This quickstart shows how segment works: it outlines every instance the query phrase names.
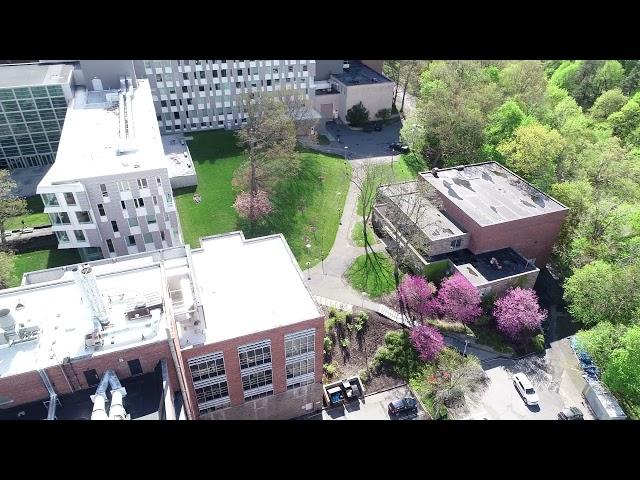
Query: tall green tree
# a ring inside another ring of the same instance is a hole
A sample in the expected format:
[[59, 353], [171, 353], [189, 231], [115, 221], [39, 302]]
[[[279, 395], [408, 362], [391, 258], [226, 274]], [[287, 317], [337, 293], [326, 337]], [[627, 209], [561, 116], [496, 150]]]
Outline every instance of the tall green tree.
[[16, 182], [11, 178], [9, 170], [1, 169], [0, 172], [0, 242], [3, 246], [6, 244], [5, 231], [5, 223], [9, 218], [25, 214], [27, 210], [26, 200], [18, 196], [14, 193], [16, 188]]
[[604, 63], [597, 72], [595, 79], [596, 84], [599, 91], [600, 92], [615, 88], [620, 86], [624, 78], [625, 72], [621, 63], [616, 60], [609, 60], [604, 62]]
[[528, 117], [522, 110], [517, 102], [513, 100], [508, 100], [488, 115], [489, 121], [485, 131], [486, 140], [483, 149], [488, 158], [498, 161], [502, 161], [502, 155], [498, 152], [496, 148], [499, 143], [511, 137], [515, 130], [524, 123], [534, 121], [533, 117]]
[[640, 325], [634, 325], [627, 330], [620, 340], [620, 346], [612, 351], [609, 362], [606, 368], [603, 376], [603, 380], [612, 392], [619, 394], [629, 401], [636, 403], [640, 402]]
[[536, 60], [526, 60], [509, 63], [500, 73], [500, 83], [505, 92], [507, 97], [511, 98], [517, 102], [528, 112], [532, 112], [538, 110], [544, 102], [544, 98], [547, 84], [547, 80], [542, 61]]
[[498, 152], [503, 155], [506, 165], [516, 173], [522, 176], [542, 190], [546, 190], [556, 180], [556, 165], [564, 147], [564, 141], [561, 135], [555, 130], [540, 124], [535, 123], [518, 127], [512, 137], [500, 143], [497, 148]]
[[640, 92], [638, 92], [618, 111], [611, 114], [608, 118], [608, 122], [611, 126], [614, 134], [626, 142], [633, 145], [640, 146]]
[[607, 321], [604, 321], [587, 330], [582, 330], [577, 333], [577, 337], [580, 343], [590, 355], [595, 363], [601, 371], [605, 371], [609, 363], [613, 351], [621, 346], [621, 341], [628, 327], [621, 324], [613, 324]]
[[590, 110], [592, 118], [598, 121], [605, 121], [611, 114], [620, 110], [625, 105], [628, 100], [627, 96], [623, 94], [621, 88], [613, 88], [602, 93], [596, 100]]

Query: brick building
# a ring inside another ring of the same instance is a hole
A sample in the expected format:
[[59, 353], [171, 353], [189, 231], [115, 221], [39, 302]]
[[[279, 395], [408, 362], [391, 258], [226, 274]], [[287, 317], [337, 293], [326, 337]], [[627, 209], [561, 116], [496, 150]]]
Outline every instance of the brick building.
[[[433, 262], [448, 262], [450, 272], [459, 271], [484, 293], [500, 291], [514, 285], [532, 287], [539, 272], [549, 261], [555, 241], [568, 211], [566, 207], [496, 162], [487, 162], [420, 173], [416, 182], [408, 182], [381, 187], [374, 211], [374, 223], [383, 236], [392, 242], [396, 239], [409, 251], [409, 264], [416, 270], [428, 269]], [[431, 190], [442, 205], [437, 208], [425, 199], [424, 189]]]
[[[186, 245], [92, 262], [84, 265], [63, 267], [24, 274], [22, 286], [0, 291], [0, 412], [35, 402], [53, 403], [62, 398], [62, 410], [69, 397], [84, 395], [85, 404], [111, 370], [119, 381], [150, 374], [163, 365], [163, 393], [167, 411], [172, 410], [173, 400], [184, 408], [174, 415], [192, 419], [287, 419], [322, 407], [322, 343], [325, 319], [303, 281], [302, 274], [284, 238], [280, 234], [246, 241], [240, 232], [201, 239], [203, 247], [192, 250]], [[133, 405], [124, 397], [125, 409]]]

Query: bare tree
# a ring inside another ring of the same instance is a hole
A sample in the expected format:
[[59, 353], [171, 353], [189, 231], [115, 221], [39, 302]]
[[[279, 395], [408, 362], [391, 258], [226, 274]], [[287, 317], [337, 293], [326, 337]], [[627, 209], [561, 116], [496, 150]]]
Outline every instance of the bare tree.
[[463, 363], [450, 371], [445, 367], [439, 364], [435, 382], [435, 393], [433, 401], [438, 410], [443, 406], [451, 408], [461, 407], [465, 405], [466, 401], [477, 402], [488, 383], [488, 377], [478, 362], [470, 358], [466, 358]]
[[316, 127], [319, 121], [318, 115], [315, 110], [310, 104], [306, 96], [302, 90], [298, 89], [296, 90], [287, 90], [282, 92], [282, 101], [288, 114], [295, 124], [297, 134], [302, 135], [308, 134], [312, 128]]
[[27, 211], [27, 205], [24, 199], [15, 195], [14, 192], [16, 185], [15, 181], [11, 178], [9, 170], [0, 170], [0, 240], [2, 245], [6, 246], [5, 229], [5, 223], [9, 218], [25, 214]]

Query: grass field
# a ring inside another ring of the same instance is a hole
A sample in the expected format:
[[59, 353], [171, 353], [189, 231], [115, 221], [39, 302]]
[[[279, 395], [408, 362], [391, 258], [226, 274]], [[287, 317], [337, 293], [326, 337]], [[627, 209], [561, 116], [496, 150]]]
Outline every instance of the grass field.
[[68, 249], [60, 250], [56, 248], [46, 250], [42, 250], [14, 255], [14, 271], [11, 277], [10, 286], [13, 287], [20, 285], [23, 273], [38, 270], [56, 267], [80, 262], [80, 257], [75, 249]]
[[27, 204], [27, 208], [31, 213], [7, 219], [5, 223], [5, 230], [23, 229], [22, 221], [25, 221], [25, 227], [33, 227], [51, 224], [47, 214], [43, 213], [44, 207], [42, 203], [40, 195], [33, 195], [35, 196], [26, 197]]
[[[362, 221], [359, 222], [357, 222], [352, 231], [352, 239], [355, 245], [359, 247], [365, 247], [364, 234], [362, 226]], [[370, 245], [377, 244], [378, 240], [373, 231], [371, 225], [367, 225], [367, 234]]]
[[392, 260], [385, 253], [375, 253], [371, 255], [374, 261], [366, 261], [366, 254], [356, 258], [346, 272], [346, 276], [351, 286], [359, 292], [365, 291], [370, 297], [374, 299], [391, 292], [395, 289], [395, 282], [393, 272], [394, 269]]
[[[333, 244], [339, 223], [338, 210], [343, 208], [348, 189], [351, 170], [350, 164], [346, 166], [341, 158], [306, 150], [300, 152], [302, 166], [301, 173], [297, 178], [284, 181], [272, 198], [274, 210], [265, 223], [249, 235], [233, 208], [235, 193], [231, 184], [234, 172], [243, 161], [243, 152], [236, 146], [233, 132], [221, 131], [195, 133], [189, 146], [198, 176], [198, 188], [176, 189], [175, 195], [185, 241], [195, 248], [199, 246], [200, 237], [244, 229], [246, 237], [283, 233], [302, 269], [306, 267], [306, 262], [310, 261], [312, 266], [320, 262], [321, 256], [326, 257]], [[192, 200], [195, 192], [200, 194], [202, 200], [198, 205]], [[312, 245], [308, 250], [306, 244]]]

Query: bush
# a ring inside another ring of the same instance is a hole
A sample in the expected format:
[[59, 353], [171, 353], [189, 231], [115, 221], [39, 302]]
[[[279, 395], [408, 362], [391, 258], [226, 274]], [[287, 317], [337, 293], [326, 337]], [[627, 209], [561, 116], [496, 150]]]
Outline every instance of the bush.
[[335, 320], [336, 324], [342, 326], [342, 327], [346, 327], [347, 321], [347, 313], [341, 310], [336, 313]]
[[325, 364], [327, 363], [323, 364], [323, 369], [326, 374], [328, 377], [332, 377], [336, 372], [337, 368], [335, 364], [331, 363], [332, 364]]
[[331, 333], [335, 327], [336, 321], [335, 317], [330, 317], [329, 319], [325, 320], [325, 332], [327, 333]]
[[425, 322], [436, 327], [439, 331], [443, 332], [460, 333], [466, 334], [470, 333], [469, 327], [460, 322], [453, 322], [445, 321], [437, 319], [432, 319]]
[[333, 346], [333, 343], [330, 337], [325, 335], [323, 345], [324, 343], [324, 352], [327, 356], [331, 351]]
[[378, 348], [374, 357], [374, 363], [378, 367], [385, 363], [392, 367], [397, 374], [405, 379], [409, 379], [420, 371], [421, 367], [424, 365], [410, 341], [409, 333], [404, 330], [388, 331], [385, 337], [385, 346]]
[[369, 113], [368, 111], [361, 101], [360, 103], [354, 105], [348, 110], [346, 115], [346, 119], [348, 123], [354, 126], [358, 126], [366, 123], [369, 119]]
[[350, 346], [350, 342], [348, 338], [344, 338], [340, 343], [341, 347], [345, 349], [346, 349]]
[[391, 114], [391, 109], [382, 109], [377, 112], [375, 116], [379, 119], [385, 122], [390, 118]]
[[543, 334], [538, 334], [532, 338], [532, 343], [533, 347], [536, 352], [544, 352], [545, 350], [545, 339]]
[[362, 331], [365, 327], [369, 317], [367, 312], [363, 311], [360, 311], [358, 315], [355, 318], [355, 325], [354, 325], [356, 332], [358, 332]]
[[336, 317], [336, 315], [338, 311], [335, 307], [330, 307], [329, 312], [329, 317], [332, 318]]
[[366, 384], [369, 380], [369, 372], [365, 369], [361, 369], [360, 371], [359, 369], [358, 375], [361, 381]]

